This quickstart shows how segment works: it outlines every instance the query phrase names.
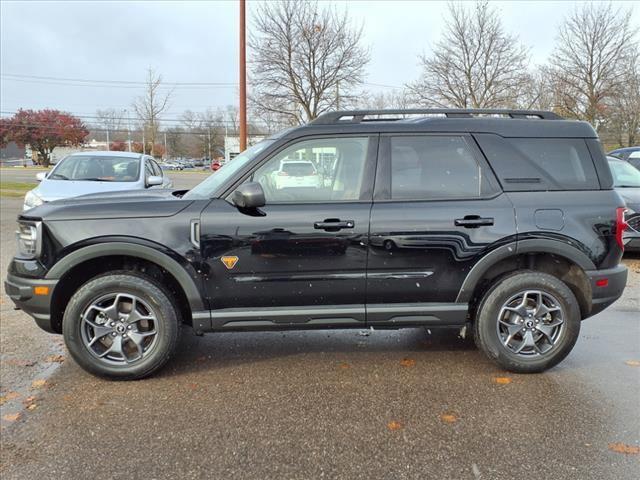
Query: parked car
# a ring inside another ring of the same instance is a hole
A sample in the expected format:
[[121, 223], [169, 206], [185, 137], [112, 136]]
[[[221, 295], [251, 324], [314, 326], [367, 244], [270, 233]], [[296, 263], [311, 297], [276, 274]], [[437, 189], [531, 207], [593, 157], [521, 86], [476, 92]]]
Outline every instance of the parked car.
[[97, 151], [95, 152], [80, 152], [69, 155], [63, 159], [49, 172], [41, 172], [36, 175], [40, 183], [37, 187], [26, 194], [23, 209], [28, 210], [47, 202], [101, 192], [107, 192], [154, 188], [173, 188], [172, 181], [164, 175], [156, 162], [152, 157], [131, 152]]
[[[19, 216], [18, 253], [11, 262], [5, 286], [7, 294], [45, 330], [62, 334], [72, 358], [87, 371], [110, 378], [131, 379], [147, 376], [165, 364], [176, 348], [181, 323], [190, 326], [197, 335], [210, 332], [284, 329], [446, 327], [472, 337], [483, 352], [504, 369], [521, 373], [542, 372], [565, 359], [578, 339], [582, 321], [604, 310], [623, 294], [628, 270], [622, 265], [625, 203], [613, 186], [612, 174], [594, 129], [586, 123], [562, 119], [551, 112], [504, 110], [339, 111], [322, 115], [309, 124], [280, 133], [248, 149], [187, 193], [162, 190], [133, 192], [128, 195], [104, 194], [42, 205]], [[316, 162], [325, 155], [333, 160], [322, 171], [327, 181], [301, 188], [279, 188], [269, 180], [287, 158]]]
[[321, 185], [321, 179], [314, 165], [311, 161], [293, 160], [282, 160], [277, 171], [273, 171], [273, 183], [276, 189], [279, 190], [294, 188], [309, 188], [318, 189]]
[[608, 161], [613, 176], [614, 188], [618, 191], [625, 202], [628, 209], [626, 213], [626, 220], [630, 227], [625, 235], [625, 250], [632, 252], [640, 252], [640, 170], [633, 167], [628, 163], [615, 157], [609, 156]]
[[609, 155], [628, 162], [640, 171], [640, 146], [635, 146], [633, 147], [627, 147], [614, 150], [608, 153]]

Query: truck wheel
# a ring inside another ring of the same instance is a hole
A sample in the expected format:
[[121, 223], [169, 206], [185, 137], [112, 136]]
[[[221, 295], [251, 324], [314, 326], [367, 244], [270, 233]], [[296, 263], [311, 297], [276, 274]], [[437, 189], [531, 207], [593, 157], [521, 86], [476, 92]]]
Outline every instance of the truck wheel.
[[490, 358], [507, 370], [519, 373], [534, 373], [541, 372], [556, 365], [567, 356], [575, 344], [579, 335], [581, 319], [579, 305], [574, 295], [567, 285], [554, 276], [542, 272], [527, 271], [508, 276], [496, 283], [484, 296], [480, 303], [474, 325], [474, 335], [477, 346]]
[[64, 313], [63, 324], [63, 334], [67, 348], [74, 359], [82, 368], [93, 374], [114, 379], [132, 380], [142, 378], [149, 375], [164, 365], [175, 350], [179, 334], [179, 315], [170, 295], [150, 277], [128, 272], [111, 272], [95, 278], [82, 285], [71, 298]]

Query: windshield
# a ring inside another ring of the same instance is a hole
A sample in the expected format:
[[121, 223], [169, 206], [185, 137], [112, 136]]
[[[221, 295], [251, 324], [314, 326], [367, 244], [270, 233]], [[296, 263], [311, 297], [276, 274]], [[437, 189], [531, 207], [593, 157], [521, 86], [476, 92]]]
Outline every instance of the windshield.
[[627, 187], [640, 188], [640, 171], [626, 162], [622, 161], [609, 161], [609, 163], [614, 182], [614, 187], [624, 188]]
[[211, 198], [214, 192], [230, 178], [253, 160], [255, 156], [274, 142], [274, 140], [268, 139], [260, 142], [252, 146], [226, 164], [188, 192], [182, 197], [186, 199], [203, 198]]
[[47, 178], [51, 180], [97, 181], [112, 182], [134, 182], [138, 180], [140, 167], [140, 159], [136, 158], [113, 156], [72, 155], [65, 158], [54, 168]]

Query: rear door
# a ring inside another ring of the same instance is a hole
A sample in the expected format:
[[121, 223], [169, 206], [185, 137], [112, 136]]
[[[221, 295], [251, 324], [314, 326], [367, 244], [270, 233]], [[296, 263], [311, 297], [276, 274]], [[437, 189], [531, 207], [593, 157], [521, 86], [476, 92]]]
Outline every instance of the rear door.
[[449, 312], [462, 311], [456, 318], [464, 318], [465, 305], [453, 305], [466, 276], [475, 263], [492, 248], [515, 239], [516, 230], [513, 206], [501, 191], [490, 169], [470, 136], [458, 134], [382, 135], [370, 227], [367, 279], [367, 320], [369, 324], [445, 322]]

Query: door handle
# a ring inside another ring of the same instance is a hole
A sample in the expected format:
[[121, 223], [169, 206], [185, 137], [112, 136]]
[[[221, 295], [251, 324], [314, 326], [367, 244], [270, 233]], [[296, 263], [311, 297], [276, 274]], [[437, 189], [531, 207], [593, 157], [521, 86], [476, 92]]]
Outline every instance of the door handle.
[[463, 218], [454, 220], [454, 226], [461, 226], [465, 228], [477, 228], [481, 226], [490, 226], [494, 225], [494, 218], [490, 217], [481, 217], [477, 215], [468, 215]]
[[350, 228], [354, 228], [355, 222], [352, 220], [347, 220], [343, 221], [339, 219], [325, 219], [324, 221], [314, 222], [314, 229], [320, 229], [328, 231], [338, 231], [342, 229]]

